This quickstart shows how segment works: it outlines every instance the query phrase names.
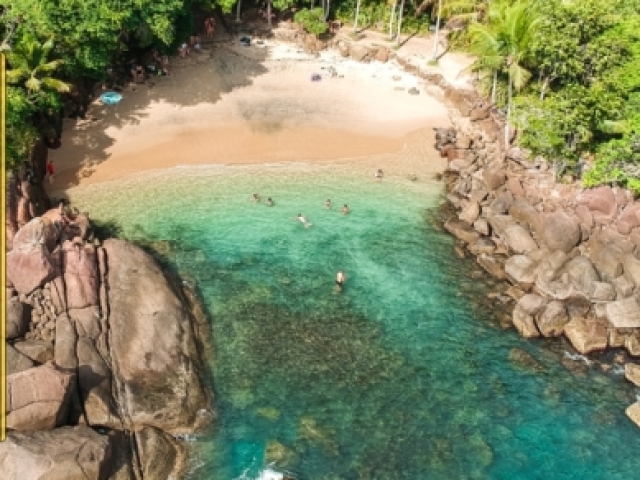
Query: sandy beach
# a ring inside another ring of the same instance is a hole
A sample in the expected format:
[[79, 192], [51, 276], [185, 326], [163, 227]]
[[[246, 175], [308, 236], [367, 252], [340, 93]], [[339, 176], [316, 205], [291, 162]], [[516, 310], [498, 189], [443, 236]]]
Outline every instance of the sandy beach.
[[[117, 106], [106, 106], [97, 101], [92, 104], [85, 120], [66, 120], [61, 148], [49, 152], [57, 170], [56, 179], [49, 189], [54, 195], [71, 188], [120, 178], [133, 173], [182, 165], [223, 164], [227, 165], [284, 162], [328, 162], [346, 158], [356, 161], [381, 153], [389, 164], [378, 164], [380, 168], [390, 169], [398, 157], [419, 155], [433, 161], [435, 166], [443, 164], [436, 152], [426, 148], [410, 149], [411, 139], [417, 136], [424, 142], [432, 133], [432, 128], [449, 125], [450, 121], [445, 106], [425, 92], [423, 81], [404, 72], [395, 62], [362, 64], [342, 57], [336, 52], [324, 51], [318, 57], [304, 53], [297, 46], [273, 40], [247, 48], [228, 42], [216, 42], [201, 54], [172, 59], [172, 76], [149, 79], [142, 85], [130, 85], [123, 91], [123, 99]], [[321, 74], [321, 81], [311, 82], [313, 73]], [[338, 75], [330, 76], [328, 67], [334, 67]], [[414, 87], [420, 92], [417, 96], [407, 92]]]

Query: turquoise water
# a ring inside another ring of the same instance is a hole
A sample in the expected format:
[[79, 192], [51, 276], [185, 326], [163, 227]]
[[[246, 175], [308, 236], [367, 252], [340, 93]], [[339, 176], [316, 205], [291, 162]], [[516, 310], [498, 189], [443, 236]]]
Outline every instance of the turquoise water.
[[[193, 462], [189, 479], [229, 480], [266, 478], [265, 469], [290, 473], [298, 479], [628, 479], [640, 476], [640, 432], [623, 414], [636, 395], [620, 375], [591, 368], [576, 376], [561, 364], [566, 347], [560, 342], [526, 341], [498, 326], [496, 311], [475, 301], [486, 297], [487, 285], [468, 276], [474, 265], [453, 257], [451, 238], [430, 225], [430, 214], [442, 201], [441, 185], [420, 174], [417, 181], [391, 175], [379, 184], [370, 181], [372, 172], [353, 166], [300, 166], [183, 168], [141, 175], [124, 182], [91, 186], [73, 193], [72, 200], [101, 222], [116, 222], [124, 237], [150, 243], [189, 280], [197, 283], [211, 317], [214, 342], [211, 363], [218, 420], [213, 429], [192, 439]], [[248, 201], [253, 192], [274, 197], [275, 207]], [[335, 290], [334, 278], [340, 268], [349, 277], [342, 293]], [[301, 212], [314, 224], [307, 229], [294, 219]], [[346, 202], [352, 211], [344, 217], [338, 210]], [[327, 197], [335, 203], [329, 211], [322, 206]]]

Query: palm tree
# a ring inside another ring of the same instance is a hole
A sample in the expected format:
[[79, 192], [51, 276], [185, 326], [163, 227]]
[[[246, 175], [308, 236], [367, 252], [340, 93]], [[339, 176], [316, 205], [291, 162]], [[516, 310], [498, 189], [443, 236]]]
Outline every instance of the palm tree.
[[361, 0], [357, 0], [356, 6], [355, 17], [353, 32], [355, 34], [357, 34], [358, 21], [359, 17], [360, 8], [361, 4]]
[[60, 59], [48, 61], [48, 57], [54, 45], [53, 40], [49, 39], [43, 44], [32, 38], [24, 38], [13, 50], [7, 53], [7, 58], [11, 69], [7, 71], [7, 82], [13, 84], [23, 83], [31, 100], [35, 99], [43, 90], [53, 90], [59, 92], [70, 92], [71, 85], [50, 76], [64, 61]]
[[401, 3], [399, 9], [398, 16], [397, 37], [396, 36], [397, 45], [400, 45], [401, 32], [405, 0], [401, 0]]
[[528, 57], [532, 37], [540, 18], [535, 9], [531, 8], [529, 3], [520, 0], [511, 4], [491, 3], [488, 14], [488, 25], [474, 23], [470, 29], [472, 44], [472, 50], [480, 57], [476, 63], [476, 68], [490, 70], [494, 78], [494, 86], [492, 90], [492, 95], [495, 99], [495, 86], [499, 71], [504, 71], [507, 75], [507, 106], [505, 132], [505, 145], [509, 143], [509, 122], [511, 117], [513, 92], [522, 90], [531, 77], [531, 73], [524, 66]]
[[436, 29], [435, 27], [433, 54], [432, 60], [435, 61], [437, 60], [438, 36], [439, 37], [440, 24], [442, 11], [442, 0], [438, 0], [438, 5], [436, 23]]
[[397, 0], [392, 0], [391, 7], [391, 11], [389, 23], [389, 39], [392, 40], [393, 38], [393, 25], [395, 17], [395, 12], [398, 4]]

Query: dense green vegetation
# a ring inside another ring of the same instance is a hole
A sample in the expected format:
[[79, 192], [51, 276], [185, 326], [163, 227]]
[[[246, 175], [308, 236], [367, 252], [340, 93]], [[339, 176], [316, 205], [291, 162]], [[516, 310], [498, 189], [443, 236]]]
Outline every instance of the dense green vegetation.
[[[518, 142], [555, 165], [559, 176], [568, 173], [582, 178], [585, 185], [614, 184], [626, 186], [640, 194], [640, 0], [329, 0], [269, 0], [259, 5], [277, 13], [296, 6], [295, 20], [316, 36], [326, 31], [326, 20], [335, 18], [351, 25], [354, 31], [371, 27], [387, 33], [390, 40], [400, 43], [403, 35], [424, 34], [433, 29], [439, 34], [447, 33], [453, 45], [478, 56], [471, 69], [477, 74], [478, 88], [500, 108], [518, 130]], [[7, 51], [10, 70], [8, 96], [8, 164], [14, 165], [24, 158], [34, 138], [40, 134], [37, 117], [47, 111], [59, 111], [71, 84], [80, 79], [102, 80], [115, 63], [124, 61], [127, 52], [154, 49], [170, 52], [193, 31], [193, 7], [241, 12], [251, 5], [233, 0], [17, 0], [2, 10], [2, 50]], [[449, 26], [442, 33], [436, 26]]]

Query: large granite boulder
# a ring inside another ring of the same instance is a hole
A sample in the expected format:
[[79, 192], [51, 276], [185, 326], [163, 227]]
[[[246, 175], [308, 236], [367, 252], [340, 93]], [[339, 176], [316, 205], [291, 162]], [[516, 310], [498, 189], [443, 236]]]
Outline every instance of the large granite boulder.
[[521, 335], [526, 338], [531, 338], [540, 336], [540, 333], [537, 328], [535, 322], [535, 317], [544, 307], [546, 303], [545, 299], [535, 294], [526, 294], [519, 299], [514, 309], [513, 316], [513, 321], [514, 325]]
[[137, 430], [145, 426], [152, 426], [170, 433], [187, 433], [198, 427], [205, 418], [198, 411], [209, 408], [209, 401], [200, 376], [202, 367], [198, 363], [198, 351], [192, 327], [191, 316], [173, 285], [168, 280], [152, 257], [139, 248], [124, 241], [109, 239], [104, 242], [108, 263], [109, 305], [109, 344], [111, 349], [112, 367], [119, 386], [117, 390], [127, 396], [117, 400], [128, 409], [125, 420], [127, 429]]
[[116, 429], [121, 427], [121, 422], [113, 402], [112, 389], [111, 370], [99, 353], [93, 341], [89, 337], [82, 336], [78, 338], [76, 350], [78, 365], [78, 384], [85, 414], [88, 424], [94, 426], [104, 426]]
[[536, 282], [536, 273], [538, 265], [534, 260], [525, 255], [514, 255], [506, 261], [504, 269], [508, 279], [515, 284], [520, 284], [529, 288]]
[[5, 343], [6, 350], [7, 366], [7, 375], [11, 375], [17, 373], [30, 369], [34, 366], [34, 362], [28, 357], [16, 350], [11, 344]]
[[633, 363], [625, 363], [625, 378], [636, 385], [636, 386], [640, 387], [640, 365]]
[[8, 401], [7, 406], [7, 427], [16, 430], [35, 430], [52, 429], [65, 423], [73, 384], [73, 375], [59, 370], [51, 364], [29, 369], [9, 376], [7, 382]]
[[469, 201], [462, 209], [458, 216], [460, 220], [470, 225], [474, 223], [477, 220], [480, 213], [480, 208], [478, 203]]
[[154, 479], [160, 479], [181, 478], [181, 472], [185, 466], [184, 450], [180, 444], [171, 436], [158, 429], [151, 427], [146, 427], [135, 433], [135, 436], [143, 478]]
[[51, 342], [49, 342], [42, 340], [22, 340], [14, 343], [15, 349], [39, 364], [43, 364], [54, 359], [54, 348]]
[[529, 225], [529, 227], [535, 231], [539, 231], [541, 229], [542, 221], [542, 216], [529, 201], [525, 198], [516, 197], [510, 206], [508, 214], [521, 223]]
[[625, 412], [630, 419], [639, 427], [640, 427], [640, 401], [633, 404], [627, 408]]
[[469, 224], [460, 220], [451, 219], [444, 223], [444, 227], [446, 230], [457, 238], [468, 244], [473, 244], [481, 235], [468, 225]]
[[14, 339], [23, 336], [28, 331], [31, 314], [31, 307], [21, 302], [18, 297], [12, 297], [7, 300], [6, 313], [7, 313], [6, 322], [6, 339]]
[[596, 285], [595, 284], [601, 280], [595, 268], [589, 258], [583, 255], [579, 255], [566, 263], [563, 269], [564, 273], [568, 274], [570, 280], [577, 290], [581, 292], [586, 296], [590, 297], [595, 289]]
[[501, 236], [510, 249], [517, 253], [527, 253], [538, 249], [538, 245], [532, 237], [529, 231], [517, 224], [514, 224], [507, 227]]
[[482, 173], [482, 179], [486, 187], [490, 192], [495, 190], [501, 186], [506, 182], [506, 175], [504, 171], [495, 169], [485, 169]]
[[43, 244], [26, 245], [16, 248], [14, 242], [14, 247], [6, 256], [7, 277], [19, 293], [27, 295], [44, 284], [55, 276], [56, 271], [53, 260]]
[[66, 241], [63, 245], [64, 279], [66, 286], [66, 302], [69, 309], [81, 309], [90, 306], [98, 305], [98, 294], [99, 280], [98, 263], [95, 246], [91, 245], [86, 245], [79, 248], [70, 241]]
[[618, 218], [617, 225], [618, 232], [624, 235], [630, 234], [633, 229], [640, 226], [640, 202], [627, 206]]
[[111, 454], [111, 436], [99, 434], [85, 425], [76, 427], [64, 427], [49, 431], [37, 431], [25, 433], [10, 432], [5, 442], [0, 443], [0, 464], [2, 468], [2, 478], [6, 480], [100, 480], [109, 478]]
[[564, 327], [570, 320], [563, 302], [555, 300], [548, 303], [540, 314], [537, 319], [537, 326], [541, 333], [546, 337], [560, 336], [564, 331]]
[[612, 189], [607, 186], [603, 186], [584, 192], [581, 197], [580, 202], [586, 205], [590, 210], [596, 223], [609, 223], [616, 217], [618, 205]]
[[631, 254], [627, 254], [623, 256], [622, 262], [625, 276], [635, 284], [636, 288], [640, 288], [640, 260]]
[[608, 333], [607, 326], [602, 322], [595, 319], [585, 318], [576, 318], [565, 325], [564, 332], [567, 337], [576, 350], [582, 354], [587, 354], [594, 351], [603, 350], [607, 347], [608, 341]]
[[607, 303], [606, 306], [606, 315], [608, 320], [614, 328], [640, 328], [640, 306], [635, 297], [629, 297], [629, 298]]
[[484, 270], [495, 278], [503, 280], [507, 278], [504, 268], [504, 258], [491, 255], [485, 253], [481, 253], [477, 258], [477, 262]]
[[537, 232], [542, 241], [551, 250], [560, 250], [568, 253], [577, 245], [581, 238], [581, 233], [579, 223], [572, 217], [561, 211], [551, 213], [543, 214], [542, 221], [542, 230]]
[[76, 350], [77, 334], [73, 323], [67, 314], [63, 313], [56, 318], [56, 341], [54, 347], [54, 357], [56, 365], [63, 370], [70, 372], [75, 373], [78, 365], [78, 359]]

